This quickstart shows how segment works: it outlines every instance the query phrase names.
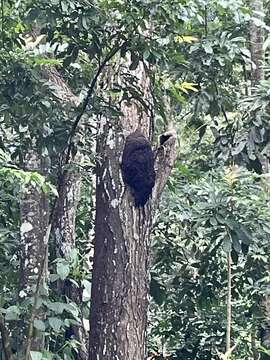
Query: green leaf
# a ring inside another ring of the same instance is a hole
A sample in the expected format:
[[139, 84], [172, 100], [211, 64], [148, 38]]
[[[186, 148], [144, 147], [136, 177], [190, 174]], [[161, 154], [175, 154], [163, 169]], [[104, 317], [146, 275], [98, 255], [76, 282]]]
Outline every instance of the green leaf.
[[59, 332], [64, 323], [63, 322], [62, 320], [55, 317], [52, 317], [48, 318], [49, 325], [52, 327], [55, 332]]
[[242, 48], [241, 51], [242, 54], [246, 57], [250, 59], [251, 57], [251, 55], [250, 50], [246, 49], [247, 48]]
[[68, 303], [70, 304], [65, 304], [65, 310], [70, 313], [76, 318], [77, 318], [79, 314], [79, 310], [78, 306], [74, 303]]
[[9, 321], [10, 320], [17, 320], [19, 319], [20, 311], [19, 307], [15, 305], [8, 307], [6, 310], [5, 320]]
[[64, 310], [66, 305], [65, 303], [57, 302], [50, 302], [50, 301], [47, 303], [47, 307], [52, 311], [57, 314], [62, 314]]
[[43, 356], [41, 352], [34, 351], [30, 351], [31, 360], [42, 360]]
[[232, 155], [234, 156], [242, 152], [246, 145], [246, 140], [244, 140], [240, 142], [235, 146], [237, 147], [234, 147], [232, 151]]
[[59, 280], [59, 275], [57, 274], [50, 274], [49, 279], [50, 277], [50, 282], [54, 282], [58, 280]]
[[44, 322], [40, 320], [34, 320], [33, 324], [36, 329], [43, 332], [46, 330], [46, 326]]
[[158, 305], [161, 305], [165, 299], [166, 297], [166, 293], [164, 288], [152, 275], [151, 279], [150, 288], [150, 294]]
[[232, 248], [232, 245], [231, 240], [229, 236], [225, 236], [222, 243], [223, 250], [227, 253], [230, 253]]
[[270, 44], [270, 36], [268, 35], [267, 39], [264, 41], [263, 48], [264, 51], [269, 48]]
[[82, 283], [83, 287], [84, 287], [82, 296], [82, 300], [85, 301], [89, 301], [91, 298], [91, 282], [87, 280], [83, 280]]
[[149, 58], [150, 54], [150, 53], [149, 49], [146, 49], [143, 54], [143, 58], [146, 60]]
[[47, 100], [42, 100], [41, 102], [42, 106], [43, 104], [45, 108], [50, 109], [51, 107], [51, 103]]
[[63, 261], [59, 262], [57, 264], [57, 273], [59, 276], [61, 280], [65, 280], [68, 276], [70, 272], [70, 267], [68, 263]]
[[208, 43], [209, 44], [203, 44], [202, 46], [207, 54], [213, 54], [213, 50], [212, 46]]
[[66, 0], [62, 1], [61, 2], [61, 6], [63, 13], [66, 13], [68, 11], [68, 7], [67, 2]]
[[85, 30], [88, 30], [89, 29], [87, 21], [87, 17], [86, 16], [82, 16], [82, 25]]

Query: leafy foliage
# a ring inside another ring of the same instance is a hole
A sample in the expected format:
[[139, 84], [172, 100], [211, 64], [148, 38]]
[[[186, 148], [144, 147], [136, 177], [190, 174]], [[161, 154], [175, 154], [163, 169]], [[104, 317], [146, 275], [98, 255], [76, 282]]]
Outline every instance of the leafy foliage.
[[268, 239], [269, 227], [268, 221], [269, 211], [264, 192], [254, 176], [241, 169], [235, 169], [227, 171], [209, 174], [199, 179], [193, 179], [192, 183], [183, 183], [175, 188], [175, 192], [169, 194], [156, 222], [153, 236], [155, 253], [154, 264], [152, 271], [152, 295], [158, 306], [153, 306], [153, 316], [150, 328], [153, 348], [160, 354], [174, 355], [178, 359], [210, 359], [217, 358], [217, 350], [224, 350], [226, 319], [226, 296], [227, 266], [226, 253], [232, 250], [233, 264], [233, 326], [234, 337], [240, 344], [235, 351], [242, 359], [249, 359], [252, 351], [249, 343], [245, 340], [253, 331], [249, 313], [256, 303], [266, 283], [262, 282], [256, 289], [252, 282], [252, 293], [250, 281], [255, 272], [260, 280], [264, 277], [266, 269], [266, 260], [269, 249]]

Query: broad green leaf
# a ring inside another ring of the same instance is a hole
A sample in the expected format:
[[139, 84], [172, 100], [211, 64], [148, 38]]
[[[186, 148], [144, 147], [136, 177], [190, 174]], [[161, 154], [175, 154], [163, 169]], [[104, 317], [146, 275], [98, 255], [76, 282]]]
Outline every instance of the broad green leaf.
[[8, 307], [6, 310], [5, 320], [9, 321], [14, 320], [18, 320], [20, 315], [20, 311], [21, 312], [18, 306], [15, 305]]
[[55, 332], [59, 332], [61, 328], [62, 325], [63, 327], [63, 322], [62, 320], [55, 317], [49, 317], [48, 320], [49, 324], [53, 329]]
[[231, 240], [229, 236], [225, 236], [223, 239], [222, 245], [223, 249], [226, 253], [230, 253], [232, 248], [232, 244]]
[[198, 38], [192, 36], [186, 35], [178, 35], [175, 37], [175, 41], [179, 43], [185, 43], [183, 42], [190, 43], [197, 42], [198, 40]]
[[35, 351], [30, 351], [31, 360], [42, 360], [43, 356], [41, 352]]
[[57, 262], [57, 273], [59, 276], [61, 280], [65, 280], [68, 276], [70, 272], [70, 268], [68, 263], [66, 262], [64, 262], [60, 261], [62, 262]]
[[45, 321], [37, 320], [38, 319], [34, 320], [33, 324], [36, 329], [43, 332], [46, 330], [46, 326], [44, 322]]

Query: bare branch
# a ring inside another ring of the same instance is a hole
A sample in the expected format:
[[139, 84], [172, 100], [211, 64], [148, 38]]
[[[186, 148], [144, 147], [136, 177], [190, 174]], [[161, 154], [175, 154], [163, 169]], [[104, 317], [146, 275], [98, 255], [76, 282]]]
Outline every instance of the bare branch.
[[96, 74], [91, 82], [85, 98], [83, 102], [82, 107], [80, 112], [77, 116], [74, 122], [69, 135], [68, 141], [68, 145], [67, 149], [66, 156], [64, 163], [66, 165], [69, 163], [72, 146], [74, 137], [80, 121], [87, 108], [87, 107], [92, 96], [97, 82], [100, 75], [105, 67], [108, 63], [124, 45], [127, 42], [123, 42], [122, 44], [111, 50], [112, 51], [108, 54], [100, 65], [96, 73]]
[[157, 151], [155, 164], [156, 174], [156, 181], [152, 196], [154, 207], [156, 207], [159, 201], [160, 197], [175, 161], [177, 156], [176, 149], [176, 134], [172, 132], [170, 136], [164, 143], [164, 144], [159, 147]]

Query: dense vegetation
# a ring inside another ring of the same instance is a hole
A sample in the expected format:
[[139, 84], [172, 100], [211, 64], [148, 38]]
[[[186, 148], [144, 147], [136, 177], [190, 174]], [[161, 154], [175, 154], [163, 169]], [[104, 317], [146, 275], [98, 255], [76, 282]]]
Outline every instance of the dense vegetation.
[[[91, 271], [93, 254], [95, 196], [95, 165], [100, 159], [95, 150], [95, 140], [100, 114], [105, 113], [114, 119], [122, 115], [120, 100], [141, 99], [143, 95], [136, 86], [135, 75], [122, 71], [122, 85], [107, 89], [105, 73], [119, 70], [114, 64], [115, 59], [129, 60], [129, 68], [131, 72], [143, 64], [149, 77], [154, 100], [155, 125], [154, 138], [158, 144], [158, 135], [172, 122], [177, 131], [177, 160], [168, 182], [155, 218], [151, 238], [151, 295], [148, 325], [148, 359], [232, 359], [241, 360], [270, 358], [269, 257], [270, 218], [268, 160], [270, 153], [269, 141], [270, 67], [268, 56], [270, 40], [268, 35], [270, 18], [266, 0], [264, 21], [252, 14], [251, 5], [243, 0], [152, 1], [148, 0], [53, 0], [48, 2], [40, 0], [1, 1], [0, 72], [0, 272], [1, 311], [0, 315], [1, 359], [22, 359], [33, 333], [41, 338], [42, 345], [30, 352], [31, 359], [77, 359], [84, 337], [78, 337], [76, 331], [78, 324], [84, 324], [87, 332], [90, 304]], [[30, 230], [27, 220], [34, 208], [25, 216], [27, 197], [31, 191], [36, 197], [36, 203], [43, 204], [50, 228], [48, 246], [40, 257], [41, 264], [48, 249], [48, 277], [42, 286], [40, 279], [44, 274], [34, 270], [29, 276], [27, 269], [33, 255], [25, 239]], [[67, 238], [59, 240], [55, 223], [62, 171], [73, 171], [71, 181], [80, 187], [75, 211], [74, 241], [69, 243]], [[252, 81], [253, 61], [249, 43], [251, 21], [265, 30], [263, 43], [265, 78]], [[12, 354], [8, 355], [4, 348], [7, 344]], [[48, 203], [42, 200], [45, 193]]]

